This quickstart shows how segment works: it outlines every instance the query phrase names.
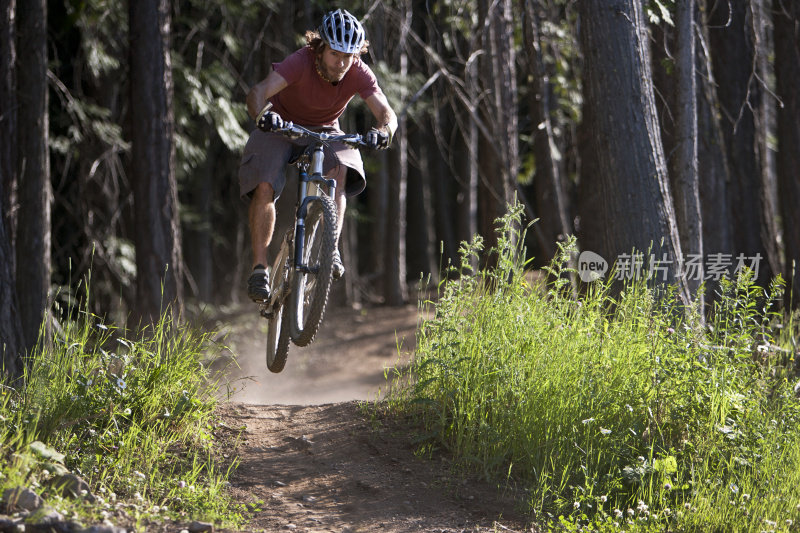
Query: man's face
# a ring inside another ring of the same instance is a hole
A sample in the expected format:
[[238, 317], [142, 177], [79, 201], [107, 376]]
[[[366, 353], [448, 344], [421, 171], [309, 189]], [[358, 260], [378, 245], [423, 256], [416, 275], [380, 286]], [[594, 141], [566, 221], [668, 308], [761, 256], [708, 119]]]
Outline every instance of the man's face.
[[327, 79], [333, 82], [338, 82], [343, 78], [353, 63], [354, 59], [354, 54], [348, 54], [334, 50], [326, 45], [321, 56], [320, 69]]

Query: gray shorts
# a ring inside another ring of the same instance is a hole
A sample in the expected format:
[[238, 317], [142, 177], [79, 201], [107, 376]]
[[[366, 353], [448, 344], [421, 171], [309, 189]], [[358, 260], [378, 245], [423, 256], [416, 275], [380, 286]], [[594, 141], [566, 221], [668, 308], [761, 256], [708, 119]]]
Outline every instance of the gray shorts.
[[[285, 187], [287, 163], [292, 157], [302, 152], [305, 147], [314, 141], [310, 139], [290, 139], [281, 134], [263, 131], [256, 129], [250, 135], [243, 152], [238, 174], [241, 197], [249, 196], [259, 183], [270, 183], [275, 191], [275, 200], [279, 197]], [[340, 164], [348, 168], [346, 180], [345, 191], [347, 196], [353, 196], [362, 192], [366, 186], [365, 174], [360, 152], [340, 142], [329, 142], [324, 149], [323, 173], [327, 174]], [[331, 133], [342, 133], [338, 130], [325, 129]]]

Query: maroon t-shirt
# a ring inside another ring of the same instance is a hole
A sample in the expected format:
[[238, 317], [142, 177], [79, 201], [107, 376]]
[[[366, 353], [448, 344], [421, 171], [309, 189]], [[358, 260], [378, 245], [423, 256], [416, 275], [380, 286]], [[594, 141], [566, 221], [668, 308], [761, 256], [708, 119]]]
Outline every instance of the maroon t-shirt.
[[342, 79], [335, 85], [322, 79], [316, 71], [315, 58], [312, 50], [307, 46], [298, 50], [279, 63], [273, 63], [273, 69], [285, 79], [289, 85], [270, 98], [274, 109], [282, 118], [307, 127], [333, 126], [338, 128], [338, 118], [344, 111], [349, 102], [356, 93], [365, 100], [370, 96], [382, 92], [372, 71], [360, 58], [355, 59], [351, 67]]

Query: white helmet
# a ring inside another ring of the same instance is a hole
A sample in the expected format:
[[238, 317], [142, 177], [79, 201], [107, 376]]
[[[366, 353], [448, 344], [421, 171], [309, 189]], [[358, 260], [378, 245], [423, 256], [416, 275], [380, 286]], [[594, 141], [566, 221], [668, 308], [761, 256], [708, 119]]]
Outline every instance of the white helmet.
[[326, 14], [318, 31], [322, 39], [334, 50], [349, 54], [358, 53], [361, 49], [365, 40], [365, 33], [363, 28], [358, 19], [347, 11], [342, 9], [337, 9]]

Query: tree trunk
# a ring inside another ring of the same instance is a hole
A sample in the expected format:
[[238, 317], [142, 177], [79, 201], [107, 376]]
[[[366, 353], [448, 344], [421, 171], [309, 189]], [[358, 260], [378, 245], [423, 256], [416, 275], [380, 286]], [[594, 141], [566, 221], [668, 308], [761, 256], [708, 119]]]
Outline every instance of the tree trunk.
[[0, 215], [0, 368], [0, 384], [7, 378], [16, 379], [22, 375], [22, 361], [21, 357], [23, 345], [22, 328], [19, 318], [13, 272], [10, 267], [11, 263], [11, 252], [4, 226], [4, 217]]
[[612, 265], [616, 260], [620, 275], [636, 275], [636, 260], [630, 256], [632, 250], [644, 254], [651, 253], [657, 263], [646, 262], [644, 266], [654, 270], [655, 281], [677, 284], [680, 296], [688, 302], [688, 291], [678, 275], [677, 261], [681, 253], [655, 106], [646, 29], [641, 3], [636, 0], [588, 1], [579, 4], [580, 42], [584, 55], [584, 129], [586, 133], [585, 156], [584, 173], [581, 177], [581, 195], [592, 198], [591, 204], [583, 203], [582, 226], [589, 228], [582, 237], [584, 248], [599, 254]]
[[[15, 77], [16, 61], [15, 26], [16, 0], [0, 0], [0, 17], [7, 22], [0, 26], [0, 191], [0, 209], [3, 213], [6, 233], [10, 244], [14, 235], [15, 227], [13, 223], [12, 211], [14, 203], [12, 199], [12, 192], [16, 185], [17, 168], [16, 163], [17, 121], [16, 75]], [[15, 262], [13, 254], [14, 245], [11, 245], [11, 252], [7, 259], [13, 274]]]
[[213, 214], [215, 190], [219, 157], [224, 146], [218, 135], [212, 135], [207, 144], [205, 164], [196, 170], [197, 176], [193, 178], [191, 190], [187, 192], [187, 199], [195, 213], [192, 222], [185, 227], [181, 234], [183, 238], [186, 276], [192, 278], [194, 295], [200, 302], [211, 303], [214, 299], [214, 250], [213, 239], [217, 230], [214, 225]]
[[170, 6], [168, 0], [129, 0], [130, 32], [131, 125], [132, 146], [131, 150], [135, 221], [134, 241], [136, 249], [137, 281], [136, 293], [137, 313], [145, 322], [155, 320], [169, 305], [173, 314], [180, 314], [182, 304], [182, 265], [175, 169], [174, 127], [172, 101], [172, 84], [169, 40]]
[[410, 282], [426, 276], [436, 271], [435, 254], [434, 247], [436, 242], [435, 229], [432, 222], [433, 214], [431, 194], [432, 156], [428, 147], [436, 146], [436, 142], [426, 128], [422, 130], [417, 130], [413, 138], [417, 141], [408, 143], [417, 145], [411, 148], [411, 152], [417, 154], [416, 161], [408, 166], [408, 193], [407, 212], [413, 215], [407, 217], [407, 236], [406, 241], [408, 274]]
[[800, 208], [800, 144], [800, 96], [797, 91], [800, 86], [800, 5], [797, 1], [774, 0], [774, 37], [775, 47], [776, 91], [782, 103], [777, 114], [778, 140], [777, 168], [779, 192], [785, 250], [785, 274], [787, 282], [791, 283], [791, 305], [796, 308], [800, 305]]
[[[401, 113], [393, 150], [390, 154], [388, 209], [386, 213], [387, 221], [387, 252], [384, 257], [384, 300], [386, 304], [396, 306], [404, 304], [408, 300], [406, 273], [406, 214], [408, 167], [408, 141], [406, 128], [407, 120], [405, 115]], [[407, 37], [404, 29], [399, 41], [399, 51], [400, 74], [403, 79], [408, 75], [408, 58], [406, 46]], [[410, 4], [404, 4], [403, 17], [411, 18]], [[401, 88], [401, 101], [405, 100], [405, 90]], [[411, 20], [407, 20], [401, 25], [406, 29]]]
[[753, 20], [750, 2], [717, 2], [712, 4], [708, 22], [712, 62], [720, 108], [721, 122], [730, 173], [730, 196], [733, 227], [734, 261], [737, 256], [759, 261], [759, 282], [764, 284], [773, 276], [765, 241], [775, 236], [763, 238], [762, 234], [768, 226], [764, 209], [767, 198], [757, 157], [758, 144], [755, 114], [761, 109], [762, 90], [756, 77], [755, 46], [756, 35], [751, 26]]
[[10, 220], [11, 196], [8, 191], [15, 184], [16, 168], [16, 87], [14, 73], [16, 56], [14, 28], [15, 20], [15, 0], [0, 0], [0, 16], [7, 22], [0, 27], [0, 366], [0, 383], [6, 378], [14, 379], [22, 375], [22, 361], [20, 355], [24, 347], [16, 293], [13, 249], [9, 239], [10, 233], [8, 224]]
[[486, 97], [479, 105], [484, 123], [492, 136], [481, 135], [479, 142], [479, 165], [481, 178], [479, 188], [479, 216], [480, 232], [484, 239], [487, 252], [498, 243], [495, 228], [495, 220], [506, 214], [507, 206], [513, 201], [518, 169], [518, 129], [515, 55], [513, 41], [512, 0], [491, 1], [479, 0], [478, 5], [480, 26], [477, 33], [482, 36], [480, 44], [484, 52], [479, 58], [480, 72], [480, 83]]
[[[708, 24], [698, 23], [702, 46], [697, 46], [697, 76], [698, 150], [699, 196], [701, 205], [704, 251], [734, 258], [733, 229], [730, 195], [730, 172], [726, 156], [725, 143], [718, 111], [719, 105], [709, 48]], [[716, 283], [712, 278], [706, 294], [713, 297]], [[700, 11], [705, 14], [708, 10], [705, 5]]]
[[[480, 174], [478, 153], [479, 149], [479, 134], [476, 119], [473, 113], [464, 118], [466, 123], [461, 127], [462, 135], [457, 137], [456, 159], [458, 172], [462, 179], [463, 184], [459, 195], [459, 222], [457, 227], [461, 230], [457, 236], [459, 241], [470, 242], [479, 232], [479, 201], [478, 203]], [[470, 105], [478, 107], [478, 96], [480, 91], [476, 61], [469, 62], [465, 72], [466, 90]], [[477, 268], [477, 261], [471, 260], [473, 269]]]
[[759, 185], [762, 191], [763, 200], [760, 236], [766, 249], [768, 269], [772, 275], [782, 272], [783, 263], [778, 243], [780, 234], [778, 217], [779, 211], [777, 187], [776, 157], [773, 140], [777, 133], [775, 103], [773, 89], [767, 86], [769, 80], [775, 80], [773, 30], [770, 9], [771, 0], [751, 0], [750, 5], [754, 38], [755, 59], [754, 70], [760, 93], [759, 106], [754, 112], [756, 137], [756, 159], [759, 171]]
[[[676, 58], [676, 141], [674, 185], [673, 189], [675, 209], [683, 253], [688, 257], [693, 256], [703, 259], [702, 222], [700, 210], [698, 174], [697, 113], [696, 97], [694, 17], [695, 4], [694, 0], [686, 0], [676, 4], [677, 53]], [[685, 279], [691, 296], [696, 298], [702, 310], [704, 300], [703, 295], [698, 292], [704, 277], [701, 259], [699, 268]]]
[[[427, 178], [434, 188], [434, 200], [433, 215], [435, 222], [437, 247], [434, 252], [442, 255], [436, 257], [440, 267], [444, 267], [449, 263], [457, 263], [458, 238], [456, 234], [455, 223], [458, 217], [453, 199], [453, 195], [458, 186], [456, 181], [445, 157], [449, 150], [445, 148], [443, 131], [453, 132], [452, 111], [441, 106], [440, 99], [436, 98], [430, 120], [432, 136], [436, 141], [432, 146], [430, 152], [431, 163]], [[434, 283], [438, 282], [438, 275], [443, 273], [439, 270], [434, 271]], [[464, 196], [463, 192], [459, 192], [457, 196]], [[467, 176], [461, 175], [461, 181]], [[457, 132], [453, 137], [459, 137]]]
[[46, 0], [31, 0], [20, 4], [17, 8], [19, 56], [26, 59], [17, 63], [18, 83], [18, 125], [25, 125], [17, 128], [19, 142], [17, 160], [19, 167], [19, 214], [17, 226], [16, 251], [16, 280], [25, 347], [30, 350], [36, 344], [47, 306], [50, 277], [50, 226], [51, 192], [48, 150], [47, 36], [46, 29]]
[[543, 58], [542, 43], [540, 33], [540, 20], [536, 10], [540, 7], [537, 2], [523, 1], [523, 32], [528, 63], [532, 80], [530, 95], [531, 122], [533, 127], [533, 139], [536, 168], [533, 185], [535, 200], [536, 212], [540, 219], [536, 233], [543, 257], [539, 258], [543, 264], [547, 264], [553, 257], [557, 251], [556, 243], [573, 233], [572, 225], [569, 220], [567, 195], [563, 179], [563, 173], [554, 154], [556, 142], [550, 117], [552, 110], [550, 98], [550, 85]]

